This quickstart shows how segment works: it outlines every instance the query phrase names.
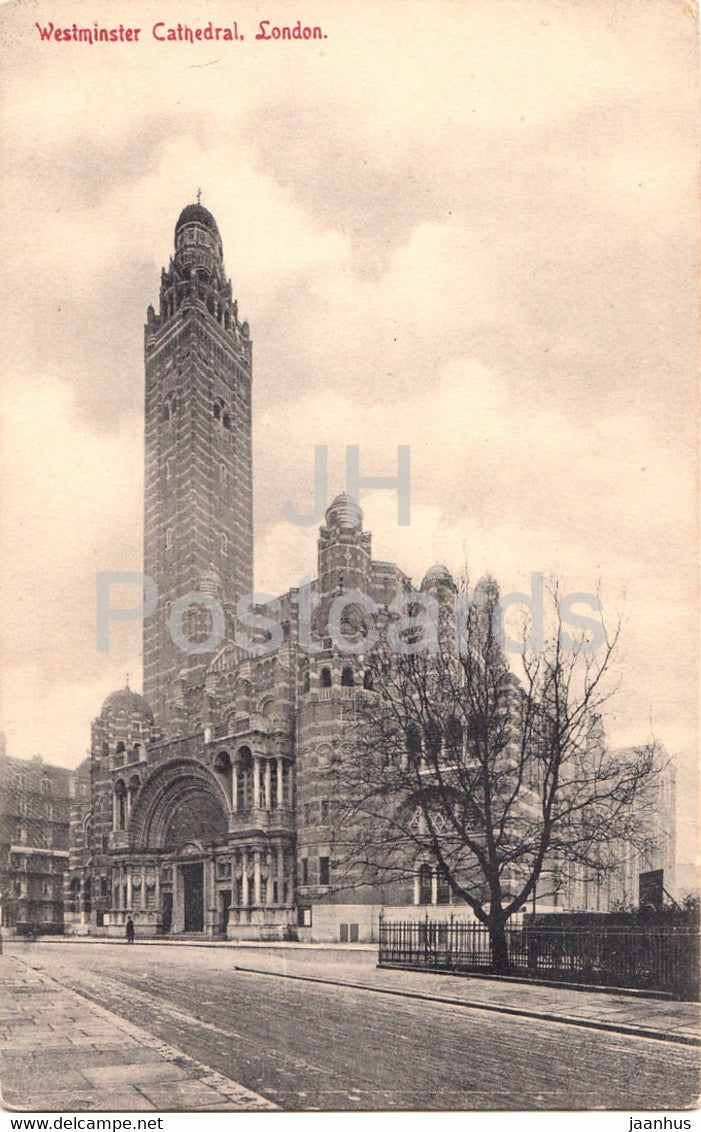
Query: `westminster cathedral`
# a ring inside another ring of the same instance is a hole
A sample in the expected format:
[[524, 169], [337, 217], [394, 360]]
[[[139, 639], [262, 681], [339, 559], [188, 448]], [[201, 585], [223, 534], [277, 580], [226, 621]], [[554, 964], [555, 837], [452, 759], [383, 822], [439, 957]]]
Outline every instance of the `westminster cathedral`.
[[[108, 695], [92, 727], [90, 755], [75, 772], [70, 818], [70, 855], [64, 919], [68, 932], [123, 936], [129, 918], [139, 937], [360, 942], [376, 940], [381, 915], [410, 919], [430, 911], [432, 919], [471, 915], [466, 903], [454, 908], [452, 893], [429, 860], [408, 860], [402, 878], [381, 884], [362, 875], [344, 886], [334, 855], [337, 809], [334, 793], [353, 733], [376, 701], [369, 651], [364, 655], [369, 605], [382, 609], [412, 589], [410, 580], [395, 564], [374, 560], [360, 506], [345, 493], [332, 501], [319, 531], [316, 579], [266, 605], [253, 606], [252, 427], [252, 341], [224, 269], [222, 242], [214, 216], [198, 202], [185, 206], [175, 226], [173, 256], [162, 272], [158, 310], [149, 305], [145, 326], [145, 430], [144, 583], [156, 595], [143, 617], [143, 696], [127, 686]], [[557, 907], [603, 909], [633, 893], [641, 861], [632, 857], [606, 895], [583, 874], [574, 878]], [[445, 567], [433, 566], [419, 588], [436, 603], [452, 601], [457, 587]], [[253, 614], [248, 624], [275, 624], [275, 648], [263, 648], [261, 634], [242, 640], [237, 630], [242, 605]], [[672, 778], [660, 806], [662, 829], [675, 827]], [[341, 642], [329, 628], [329, 614], [342, 594]], [[667, 837], [665, 868], [672, 873], [673, 838]]]
[[[71, 818], [71, 855], [66, 920], [69, 930], [121, 935], [129, 915], [139, 936], [178, 935], [236, 939], [365, 940], [374, 938], [382, 904], [398, 907], [439, 900], [436, 877], [382, 891], [341, 895], [333, 889], [330, 780], [343, 753], [344, 735], [363, 697], [375, 696], [361, 651], [340, 652], [325, 632], [329, 608], [339, 592], [358, 591], [384, 606], [410, 585], [407, 576], [393, 564], [374, 560], [359, 505], [345, 494], [330, 504], [319, 533], [317, 578], [311, 584], [313, 649], [300, 648], [300, 591], [291, 589], [275, 605], [282, 640], [264, 656], [236, 644], [233, 630], [235, 605], [253, 591], [252, 448], [252, 344], [248, 322], [242, 321], [224, 269], [221, 235], [213, 215], [199, 203], [185, 206], [175, 226], [173, 257], [162, 272], [158, 310], [148, 307], [145, 329], [145, 447], [144, 574], [158, 586], [158, 606], [143, 621], [144, 696], [127, 687], [109, 694], [92, 726], [91, 755], [79, 768]], [[223, 612], [226, 628], [216, 648], [208, 648], [212, 605]], [[433, 568], [422, 585], [437, 590], [450, 582], [444, 568]], [[355, 632], [354, 617], [353, 605], [345, 610], [344, 634]], [[185, 650], [174, 628], [173, 614], [186, 641], [201, 646]]]

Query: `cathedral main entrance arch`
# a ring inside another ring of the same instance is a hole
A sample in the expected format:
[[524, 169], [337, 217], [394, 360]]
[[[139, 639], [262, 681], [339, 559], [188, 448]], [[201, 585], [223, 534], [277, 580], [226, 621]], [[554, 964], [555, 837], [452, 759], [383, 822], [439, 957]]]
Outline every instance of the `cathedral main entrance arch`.
[[227, 840], [229, 802], [216, 778], [207, 767], [195, 760], [181, 759], [164, 764], [147, 779], [132, 813], [130, 828], [131, 849], [137, 854], [155, 854], [166, 878], [160, 896], [160, 930], [174, 934], [212, 932], [216, 929], [217, 908], [214, 893], [214, 850]]

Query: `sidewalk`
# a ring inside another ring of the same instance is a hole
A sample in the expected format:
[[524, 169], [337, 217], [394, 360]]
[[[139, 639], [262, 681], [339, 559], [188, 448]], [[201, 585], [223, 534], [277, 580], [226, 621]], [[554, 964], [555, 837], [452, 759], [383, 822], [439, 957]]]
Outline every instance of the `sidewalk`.
[[2, 1006], [0, 1013], [0, 1060], [4, 1107], [16, 1111], [91, 1112], [160, 1111], [273, 1111], [277, 1106], [96, 1004], [69, 990], [47, 975], [33, 970], [15, 956], [5, 956], [0, 971]]

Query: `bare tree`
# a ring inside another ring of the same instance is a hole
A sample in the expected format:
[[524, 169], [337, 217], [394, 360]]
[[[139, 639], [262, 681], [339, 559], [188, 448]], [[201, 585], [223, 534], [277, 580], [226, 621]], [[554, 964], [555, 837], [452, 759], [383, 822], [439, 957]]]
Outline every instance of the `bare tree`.
[[422, 865], [432, 868], [444, 893], [465, 902], [489, 930], [494, 970], [509, 970], [505, 925], [533, 894], [540, 877], [573, 863], [600, 873], [616, 868], [618, 846], [650, 848], [648, 811], [657, 774], [654, 743], [633, 752], [617, 753], [606, 748], [600, 714], [610, 693], [603, 685], [618, 638], [618, 631], [595, 650], [587, 633], [572, 641], [561, 623], [557, 590], [551, 593], [555, 627], [537, 651], [521, 650], [521, 679], [513, 673], [506, 654], [498, 587], [489, 577], [478, 584], [471, 601], [455, 590], [450, 601], [442, 599], [428, 634], [419, 627], [419, 619], [402, 632], [388, 623], [370, 660], [374, 691], [365, 697], [336, 778], [335, 874], [342, 885], [381, 884], [416, 876]]

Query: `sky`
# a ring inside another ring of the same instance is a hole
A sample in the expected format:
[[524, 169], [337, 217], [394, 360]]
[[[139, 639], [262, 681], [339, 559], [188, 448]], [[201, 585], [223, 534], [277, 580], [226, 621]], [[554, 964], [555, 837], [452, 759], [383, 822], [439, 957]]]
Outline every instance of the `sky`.
[[[76, 766], [87, 752], [90, 722], [107, 694], [126, 680], [140, 688], [140, 625], [115, 627], [107, 654], [95, 647], [95, 573], [142, 568], [143, 322], [173, 248], [174, 221], [199, 188], [222, 233], [226, 268], [254, 342], [255, 587], [279, 593], [314, 572], [316, 531], [286, 522], [283, 503], [311, 508], [315, 444], [328, 445], [330, 495], [344, 488], [345, 445], [360, 444], [362, 474], [392, 475], [399, 444], [411, 446], [411, 523], [399, 527], [395, 493], [369, 490], [360, 497], [376, 558], [397, 561], [417, 583], [433, 563], [496, 575], [504, 591], [528, 589], [533, 571], [558, 579], [565, 591], [601, 592], [606, 621], [624, 620], [606, 729], [617, 746], [657, 736], [677, 760], [682, 860], [691, 854], [697, 762], [698, 613], [697, 546], [697, 27], [693, 8], [675, 0], [507, 0], [239, 3], [25, 0], [0, 6], [3, 48], [1, 353], [3, 360], [2, 725], [10, 753]], [[42, 42], [35, 24], [92, 26], [97, 15], [103, 27], [141, 27], [138, 43]], [[152, 25], [229, 26], [235, 17], [243, 42], [158, 43]], [[318, 24], [323, 41], [255, 41], [263, 17], [278, 25]]]

